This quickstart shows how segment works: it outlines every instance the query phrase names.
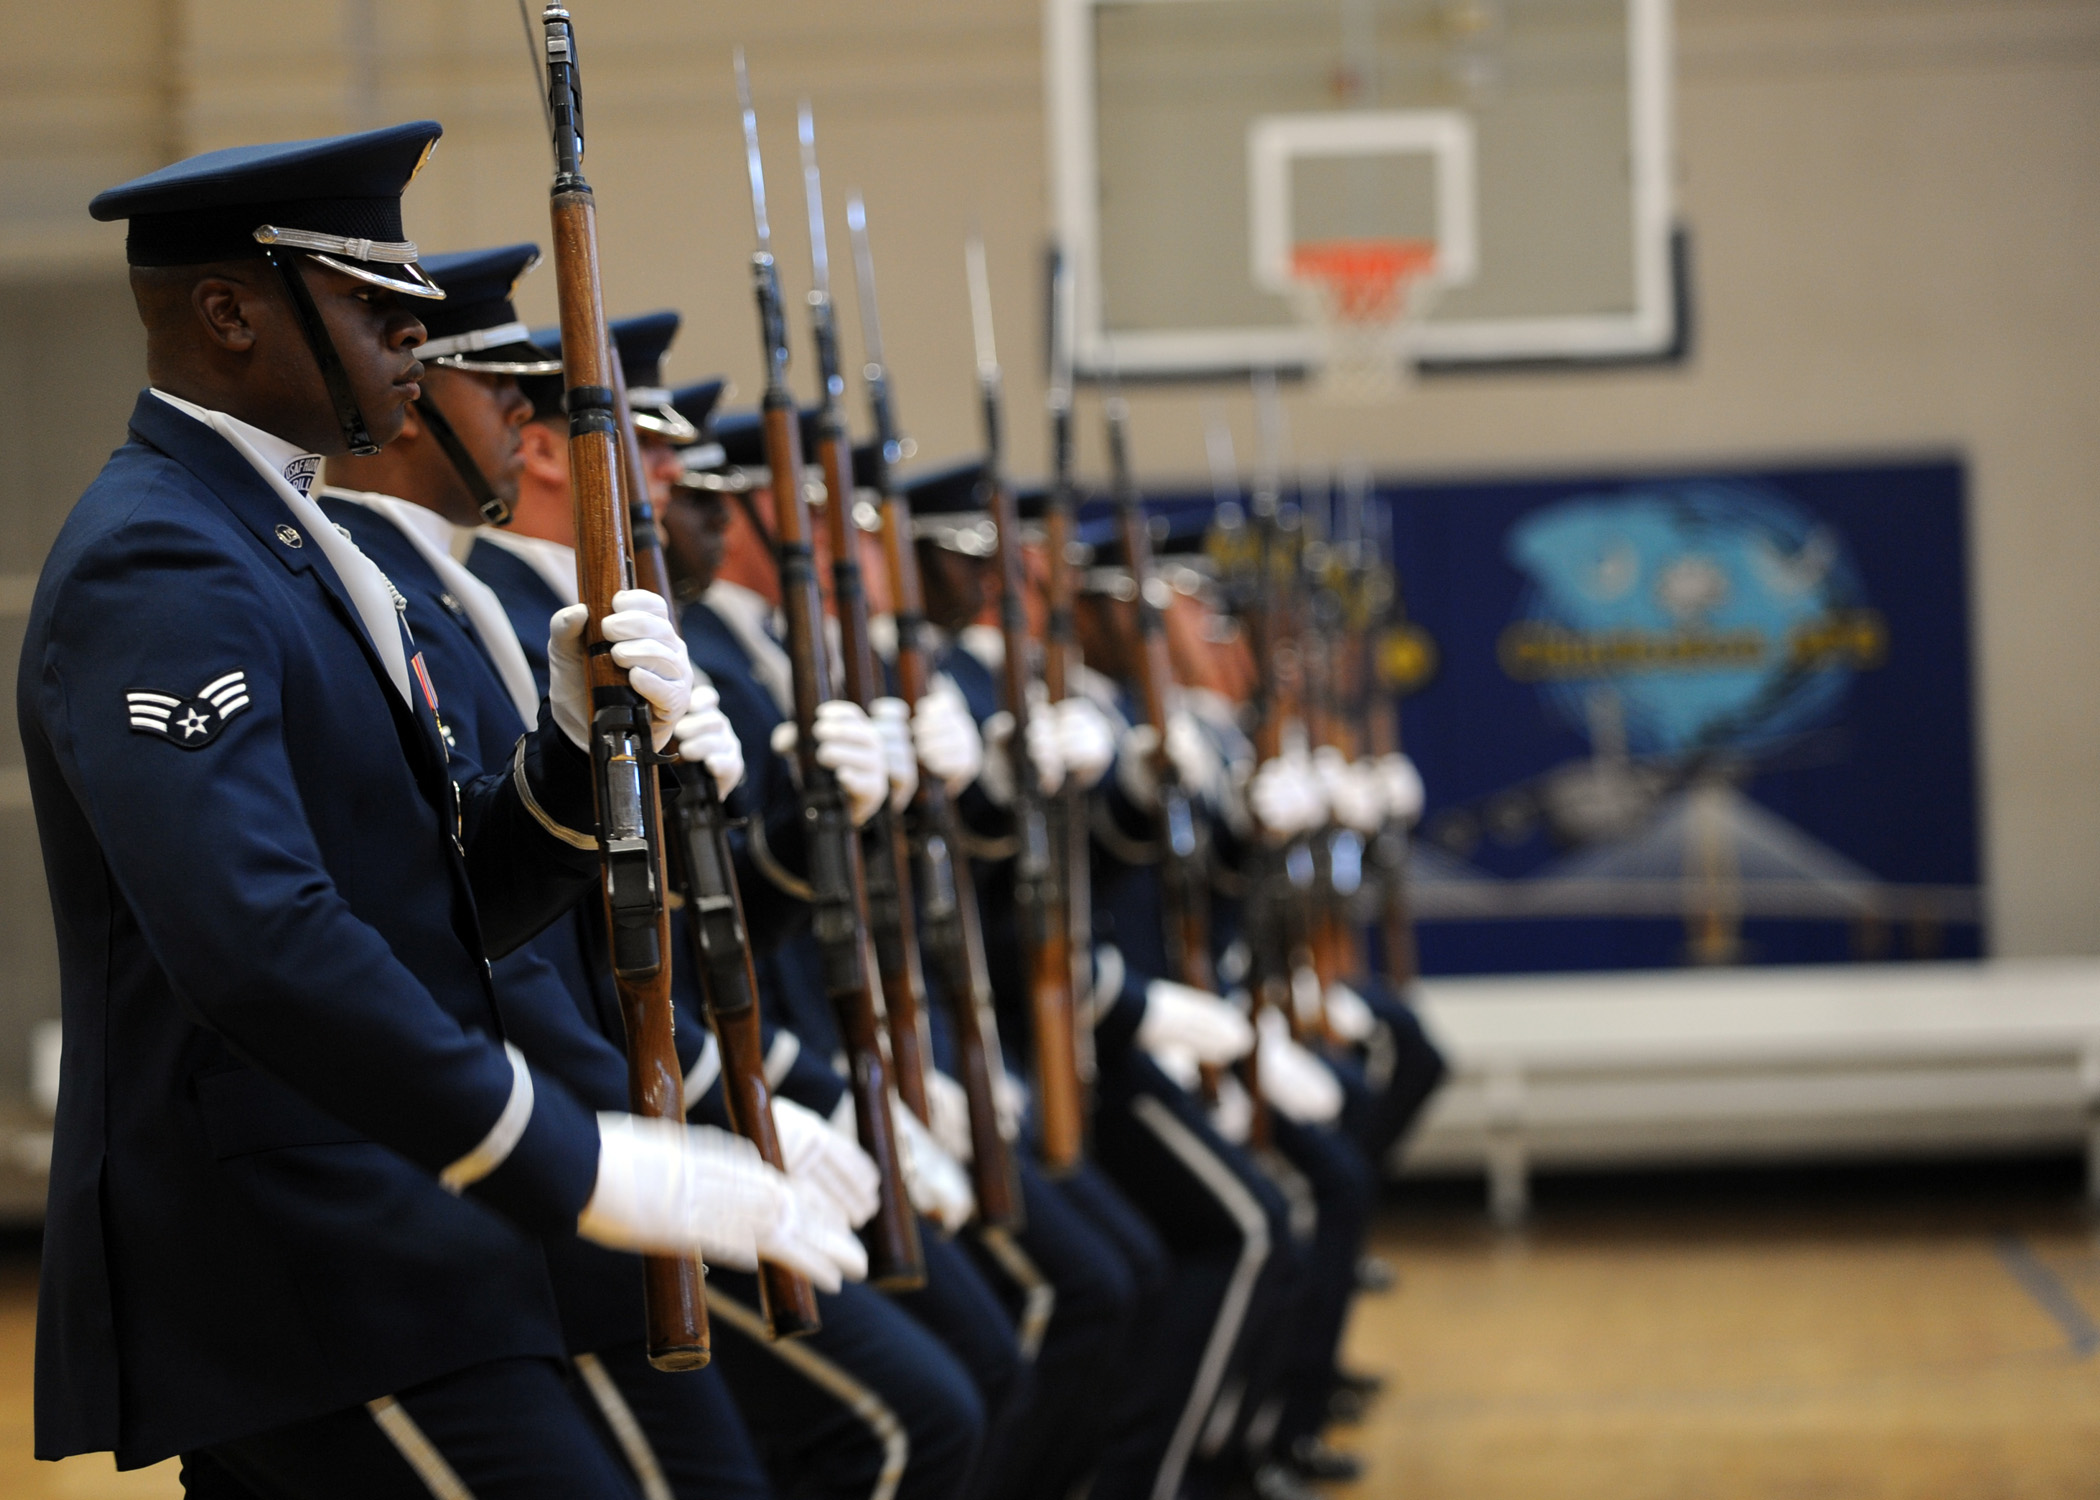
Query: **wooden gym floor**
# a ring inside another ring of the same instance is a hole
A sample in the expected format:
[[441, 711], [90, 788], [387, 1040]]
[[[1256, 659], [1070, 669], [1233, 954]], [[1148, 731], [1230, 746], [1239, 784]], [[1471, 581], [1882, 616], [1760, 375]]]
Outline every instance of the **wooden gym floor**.
[[[2100, 1241], [2080, 1205], [2078, 1166], [2067, 1161], [1922, 1168], [1544, 1180], [1533, 1225], [1517, 1236], [1486, 1227], [1475, 1184], [1404, 1189], [1383, 1218], [1377, 1241], [1402, 1276], [1397, 1291], [1361, 1303], [1350, 1337], [1351, 1360], [1392, 1377], [1368, 1424], [1335, 1435], [1371, 1461], [1364, 1483], [1334, 1490], [1335, 1500], [1972, 1500], [2100, 1497]], [[29, 1458], [34, 1264], [26, 1247], [0, 1266], [0, 1496], [103, 1500], [180, 1495], [172, 1465], [119, 1476], [104, 1457], [47, 1466]]]

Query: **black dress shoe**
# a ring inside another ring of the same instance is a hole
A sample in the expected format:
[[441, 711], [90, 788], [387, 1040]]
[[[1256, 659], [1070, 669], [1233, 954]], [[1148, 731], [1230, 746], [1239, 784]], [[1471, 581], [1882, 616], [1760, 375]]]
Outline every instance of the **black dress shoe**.
[[1355, 1282], [1359, 1291], [1369, 1294], [1381, 1294], [1392, 1290], [1398, 1285], [1399, 1277], [1397, 1271], [1389, 1261], [1380, 1256], [1367, 1254], [1361, 1257], [1355, 1266]]
[[1334, 1385], [1337, 1390], [1348, 1390], [1367, 1400], [1375, 1397], [1383, 1392], [1387, 1384], [1387, 1377], [1372, 1372], [1341, 1369], [1337, 1369], [1334, 1376]]
[[1346, 1483], [1361, 1479], [1365, 1466], [1357, 1456], [1333, 1448], [1318, 1436], [1306, 1436], [1292, 1443], [1289, 1458], [1290, 1465], [1302, 1479], [1326, 1483]]

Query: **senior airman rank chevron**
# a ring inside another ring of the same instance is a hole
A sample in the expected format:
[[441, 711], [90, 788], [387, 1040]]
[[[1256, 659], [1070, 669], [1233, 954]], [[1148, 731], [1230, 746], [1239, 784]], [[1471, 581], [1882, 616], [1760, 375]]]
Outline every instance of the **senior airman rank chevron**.
[[215, 741], [229, 718], [250, 704], [243, 670], [238, 669], [212, 680], [192, 697], [183, 698], [155, 691], [132, 691], [125, 694], [133, 731], [157, 735], [188, 749], [200, 749]]

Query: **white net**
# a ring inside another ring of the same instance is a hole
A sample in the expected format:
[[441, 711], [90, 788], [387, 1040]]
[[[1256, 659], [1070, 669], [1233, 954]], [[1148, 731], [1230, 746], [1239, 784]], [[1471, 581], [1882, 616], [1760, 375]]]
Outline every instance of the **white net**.
[[1415, 365], [1413, 340], [1435, 297], [1435, 245], [1412, 241], [1362, 241], [1299, 246], [1294, 253], [1291, 301], [1298, 318], [1316, 333], [1317, 369], [1312, 390], [1326, 400], [1351, 404], [1372, 404], [1400, 397], [1410, 385]]

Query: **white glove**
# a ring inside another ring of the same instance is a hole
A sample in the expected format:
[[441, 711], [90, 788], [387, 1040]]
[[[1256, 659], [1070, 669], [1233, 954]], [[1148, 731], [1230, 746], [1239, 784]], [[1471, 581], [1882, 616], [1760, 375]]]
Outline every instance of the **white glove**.
[[769, 1103], [786, 1170], [791, 1179], [821, 1191], [853, 1228], [866, 1223], [879, 1208], [880, 1174], [874, 1162], [856, 1142], [834, 1131], [822, 1115], [776, 1094]]
[[1314, 1125], [1329, 1123], [1340, 1115], [1344, 1100], [1342, 1088], [1332, 1071], [1291, 1037], [1284, 1017], [1272, 1009], [1263, 1012], [1260, 1022], [1261, 1041], [1257, 1074], [1262, 1097], [1277, 1111], [1299, 1124]]
[[1425, 802], [1425, 789], [1418, 771], [1410, 757], [1395, 751], [1380, 758], [1376, 763], [1383, 788], [1387, 815], [1410, 827], [1420, 818]]
[[1150, 1054], [1177, 1048], [1193, 1053], [1199, 1063], [1227, 1064], [1245, 1055], [1253, 1046], [1255, 1033], [1244, 1015], [1226, 1000], [1207, 992], [1164, 979], [1154, 979], [1146, 987], [1146, 1009], [1135, 1034], [1138, 1045]]
[[918, 762], [912, 739], [910, 707], [897, 697], [884, 697], [873, 700], [868, 713], [882, 741], [889, 787], [889, 802], [892, 812], [901, 813], [910, 802], [918, 787]]
[[1062, 699], [1053, 709], [1058, 731], [1060, 752], [1067, 776], [1075, 780], [1080, 790], [1092, 790], [1115, 760], [1115, 736], [1107, 717], [1097, 705], [1087, 698], [1075, 696]]
[[974, 1145], [966, 1090], [958, 1081], [936, 1070], [929, 1069], [925, 1075], [932, 1133], [935, 1139], [947, 1153], [958, 1161], [967, 1163], [974, 1159]]
[[[846, 798], [851, 819], [856, 827], [866, 823], [883, 803], [889, 792], [887, 761], [880, 733], [862, 708], [848, 700], [833, 699], [818, 704], [814, 731], [817, 763], [833, 771]], [[791, 719], [776, 727], [771, 738], [771, 749], [786, 759], [794, 756], [798, 739], [797, 727]]]
[[1302, 756], [1286, 755], [1266, 760], [1254, 774], [1248, 789], [1248, 801], [1266, 836], [1273, 842], [1284, 843], [1323, 824], [1326, 816], [1325, 801], [1308, 762]]
[[821, 1202], [797, 1193], [783, 1174], [766, 1165], [748, 1142], [718, 1129], [616, 1113], [601, 1113], [598, 1173], [592, 1197], [577, 1221], [580, 1236], [613, 1248], [671, 1254], [698, 1253], [727, 1267], [751, 1272], [763, 1258], [799, 1271], [825, 1290], [836, 1291], [844, 1278], [865, 1276], [865, 1254], [843, 1220]]
[[1030, 1100], [1028, 1088], [1024, 1083], [1002, 1068], [993, 1074], [993, 1095], [999, 1130], [1003, 1140], [1011, 1144], [1019, 1139]]
[[[1222, 780], [1223, 763], [1209, 737], [1193, 714], [1178, 708], [1167, 715], [1166, 752], [1182, 787], [1192, 796], [1214, 799]], [[1160, 806], [1160, 794], [1153, 754], [1159, 743], [1158, 731], [1148, 724], [1140, 724], [1126, 734], [1117, 755], [1117, 773], [1121, 787], [1134, 806], [1150, 810]]]
[[[617, 665], [627, 670], [630, 685], [650, 704], [653, 748], [660, 752], [671, 740], [675, 724], [686, 713], [693, 683], [691, 663], [663, 599], [648, 590], [632, 589], [617, 592], [601, 625], [604, 638], [614, 643], [609, 655]], [[549, 646], [550, 702], [556, 723], [577, 748], [588, 749], [591, 713], [583, 641], [588, 608], [578, 603], [556, 612], [551, 620]]]
[[719, 695], [710, 683], [695, 682], [686, 713], [674, 726], [680, 759], [704, 766], [714, 779], [718, 795], [725, 799], [745, 774], [742, 748], [726, 715], [719, 709]]
[[958, 794], [981, 775], [985, 760], [983, 740], [960, 692], [943, 678], [917, 701], [912, 722], [912, 736], [921, 768], [944, 783], [951, 795]]
[[1234, 1145], [1245, 1145], [1251, 1135], [1253, 1116], [1253, 1101], [1238, 1077], [1230, 1072], [1219, 1077], [1216, 1103], [1210, 1113], [1212, 1125], [1221, 1137]]
[[936, 1220], [951, 1235], [967, 1225], [976, 1213], [976, 1204], [967, 1174], [954, 1157], [944, 1151], [924, 1124], [909, 1110], [893, 1104], [892, 1109], [900, 1151], [900, 1163], [909, 1200], [918, 1212]]
[[1201, 1066], [1194, 1052], [1186, 1047], [1174, 1044], [1164, 1044], [1148, 1050], [1148, 1054], [1163, 1073], [1184, 1092], [1195, 1095], [1201, 1083]]
[[1369, 763], [1350, 763], [1338, 748], [1324, 745], [1313, 753], [1312, 763], [1333, 821], [1364, 835], [1375, 834], [1385, 819], [1385, 798], [1375, 770]]
[[[1012, 714], [1002, 709], [984, 723], [985, 758], [980, 780], [991, 800], [1002, 807], [1012, 805], [1016, 783], [1010, 747], [1014, 726]], [[1041, 795], [1050, 796], [1061, 786], [1065, 775], [1056, 716], [1045, 704], [1033, 704], [1029, 720], [1026, 749], [1033, 765]]]
[[1328, 986], [1325, 996], [1324, 1012], [1328, 1026], [1342, 1040], [1352, 1043], [1365, 1043], [1375, 1034], [1377, 1023], [1375, 1015], [1363, 997], [1349, 986], [1339, 981], [1334, 981]]

